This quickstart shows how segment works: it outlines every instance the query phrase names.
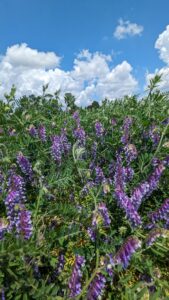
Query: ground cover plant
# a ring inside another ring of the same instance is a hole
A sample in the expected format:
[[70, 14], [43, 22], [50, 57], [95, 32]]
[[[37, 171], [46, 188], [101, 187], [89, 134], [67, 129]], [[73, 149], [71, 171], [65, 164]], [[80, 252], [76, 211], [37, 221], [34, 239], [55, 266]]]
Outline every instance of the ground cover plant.
[[141, 99], [133, 96], [113, 101], [104, 100], [100, 106], [96, 101], [86, 108], [76, 108], [74, 97], [68, 92], [65, 96], [66, 107], [61, 107], [58, 90], [54, 95], [47, 94], [47, 86], [43, 86], [43, 96], [26, 96], [16, 100], [14, 86], [4, 101], [0, 101], [0, 294], [2, 299], [86, 299], [90, 300], [99, 299], [169, 299], [169, 159], [169, 94], [158, 91], [157, 84], [160, 79], [157, 75], [150, 83], [147, 95]]

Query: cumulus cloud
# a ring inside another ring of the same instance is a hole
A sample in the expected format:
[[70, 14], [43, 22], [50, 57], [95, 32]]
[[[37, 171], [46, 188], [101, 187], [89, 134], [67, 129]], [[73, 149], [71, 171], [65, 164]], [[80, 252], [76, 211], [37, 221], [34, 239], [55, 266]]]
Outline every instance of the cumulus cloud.
[[159, 50], [160, 57], [168, 66], [169, 64], [169, 24], [164, 31], [160, 34], [155, 44], [155, 48]]
[[60, 61], [60, 57], [55, 54], [54, 52], [38, 52], [36, 49], [32, 49], [27, 46], [28, 45], [24, 43], [20, 45], [18, 44], [17, 44], [7, 48], [6, 54], [4, 58], [4, 61], [14, 66], [20, 67], [19, 66], [31, 68], [50, 68], [58, 66]]
[[90, 104], [92, 100], [101, 100], [106, 97], [110, 99], [114, 99], [125, 95], [134, 93], [137, 89], [138, 83], [132, 74], [132, 67], [128, 62], [124, 61], [120, 64], [110, 68], [110, 63], [112, 59], [111, 55], [106, 55], [98, 52], [92, 53], [88, 50], [84, 50], [75, 57], [72, 70], [65, 71], [59, 67], [60, 58], [54, 52], [40, 52], [37, 50], [29, 48], [26, 44], [15, 45], [7, 49], [6, 54], [1, 58], [0, 65], [0, 96], [3, 97], [4, 93], [9, 91], [13, 83], [17, 89], [17, 96], [32, 94], [39, 95], [42, 93], [42, 85], [49, 83], [48, 92], [53, 93], [60, 88], [61, 92], [61, 99], [63, 100], [64, 93], [69, 92], [75, 95], [77, 104], [84, 106]]
[[141, 35], [141, 32], [142, 34], [144, 28], [143, 27], [142, 25], [139, 25], [135, 23], [131, 23], [130, 21], [124, 21], [123, 19], [119, 19], [119, 24], [116, 28], [114, 32], [114, 37], [120, 40], [120, 39], [124, 39], [128, 37], [129, 36]]
[[147, 84], [149, 83], [150, 79], [154, 77], [157, 74], [161, 74], [162, 76], [162, 80], [159, 85], [159, 88], [164, 91], [168, 91], [169, 89], [169, 24], [164, 31], [160, 34], [159, 35], [155, 43], [155, 48], [158, 49], [160, 59], [165, 63], [165, 66], [160, 69], [156, 69], [155, 71], [151, 73], [147, 72], [146, 76], [146, 80]]

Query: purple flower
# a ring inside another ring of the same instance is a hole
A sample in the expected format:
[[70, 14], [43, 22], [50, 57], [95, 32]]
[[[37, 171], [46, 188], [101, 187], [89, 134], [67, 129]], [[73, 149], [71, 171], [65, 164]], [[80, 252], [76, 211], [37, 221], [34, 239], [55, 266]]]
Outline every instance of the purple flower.
[[78, 128], [80, 125], [80, 121], [79, 112], [77, 111], [76, 110], [73, 114], [73, 118], [76, 122]]
[[61, 164], [62, 159], [62, 155], [67, 155], [69, 153], [71, 146], [71, 145], [68, 141], [66, 134], [66, 130], [64, 129], [62, 129], [62, 132], [60, 136], [53, 136], [52, 139], [51, 153], [53, 158], [57, 163]]
[[9, 223], [8, 230], [10, 231], [16, 227], [16, 225], [18, 214], [18, 206], [20, 202], [20, 199], [18, 191], [13, 191], [13, 190], [9, 192], [5, 200], [6, 209], [7, 213], [7, 219]]
[[36, 137], [37, 135], [37, 130], [34, 125], [30, 125], [29, 130], [28, 128], [29, 133], [32, 137]]
[[17, 232], [21, 234], [26, 240], [30, 238], [32, 234], [32, 225], [31, 216], [31, 212], [25, 209], [24, 205], [20, 205], [16, 226]]
[[58, 136], [54, 136], [53, 138], [53, 142], [51, 148], [51, 153], [53, 158], [56, 162], [60, 164], [62, 159], [62, 146], [60, 141], [60, 137]]
[[25, 183], [22, 177], [18, 175], [14, 174], [11, 174], [10, 179], [9, 177], [8, 184], [9, 190], [17, 191], [19, 196], [20, 201], [24, 202], [25, 200]]
[[160, 140], [160, 135], [159, 135], [157, 126], [154, 124], [150, 127], [150, 128], [148, 132], [148, 137], [150, 137], [152, 141], [154, 146], [157, 146]]
[[108, 168], [109, 172], [109, 176], [112, 177], [114, 176], [115, 170], [115, 162], [113, 161], [109, 164]]
[[169, 217], [169, 198], [167, 198], [161, 206], [160, 208], [159, 208], [155, 211], [150, 214], [149, 217], [153, 223], [157, 222], [159, 220], [165, 220], [167, 221]]
[[74, 136], [76, 139], [79, 145], [80, 146], [84, 146], [86, 141], [86, 135], [85, 130], [81, 127], [80, 126], [78, 127], [74, 130]]
[[116, 164], [115, 168], [114, 181], [115, 191], [121, 190], [124, 191], [126, 184], [126, 175], [125, 170], [122, 165], [122, 159], [120, 155], [118, 153], [117, 155]]
[[99, 138], [103, 136], [105, 132], [105, 131], [102, 124], [100, 123], [102, 122], [97, 121], [95, 124], [96, 137], [97, 136]]
[[122, 159], [120, 155], [118, 153], [117, 157], [115, 173], [114, 177], [114, 181], [115, 193], [114, 193], [119, 205], [125, 212], [126, 216], [129, 220], [132, 226], [135, 227], [140, 225], [141, 223], [141, 219], [129, 197], [126, 194], [124, 190], [125, 190], [126, 182], [126, 170], [123, 166], [122, 168]]
[[87, 300], [95, 300], [100, 299], [100, 298], [103, 294], [105, 287], [106, 283], [106, 279], [104, 275], [100, 273], [98, 273], [92, 281], [89, 287], [87, 294]]
[[168, 125], [169, 123], [169, 117], [166, 118], [166, 119], [161, 122], [161, 124], [166, 125]]
[[1, 300], [5, 300], [6, 298], [5, 297], [5, 293], [4, 289], [1, 289]]
[[147, 194], [149, 190], [149, 186], [148, 182], [144, 182], [142, 183], [134, 189], [134, 190], [130, 198], [131, 202], [137, 211], [140, 206], [142, 201], [142, 200]]
[[66, 128], [62, 128], [62, 130], [60, 138], [61, 147], [62, 153], [66, 154], [65, 155], [69, 153], [71, 148], [71, 144], [72, 143], [68, 142], [68, 139], [66, 135]]
[[96, 175], [95, 182], [96, 184], [100, 184], [104, 182], [105, 181], [105, 177], [103, 172], [101, 168], [97, 166], [95, 169]]
[[141, 218], [137, 211], [133, 205], [130, 199], [123, 191], [117, 190], [116, 192], [115, 190], [115, 195], [117, 200], [118, 200], [119, 205], [125, 212], [126, 216], [129, 220], [132, 226], [132, 227], [136, 227], [142, 224], [141, 219]]
[[40, 125], [38, 129], [38, 133], [39, 137], [42, 142], [46, 142], [47, 140], [46, 134], [46, 130], [45, 126], [41, 125]]
[[8, 227], [8, 223], [6, 222], [7, 221], [1, 218], [0, 219], [0, 240], [2, 240], [6, 231], [7, 231]]
[[169, 229], [169, 219], [167, 219], [164, 225], [165, 230], [166, 229]]
[[56, 269], [58, 275], [61, 273], [64, 267], [65, 263], [65, 258], [63, 254], [60, 254], [58, 259], [58, 263]]
[[105, 261], [106, 271], [111, 278], [113, 276], [113, 272], [114, 264], [113, 255], [111, 254], [107, 254], [105, 258]]
[[165, 169], [164, 163], [162, 161], [155, 169], [152, 174], [148, 179], [149, 190], [147, 196], [147, 197], [151, 195], [152, 192], [156, 189], [157, 189], [159, 182], [163, 172]]
[[88, 181], [83, 188], [81, 192], [83, 195], [87, 195], [89, 193], [90, 189], [92, 189], [95, 185], [96, 184], [92, 181]]
[[20, 152], [17, 156], [17, 162], [20, 167], [22, 171], [27, 177], [30, 181], [32, 180], [33, 176], [33, 172], [31, 164], [27, 158]]
[[82, 270], [82, 266], [83, 268], [85, 264], [85, 260], [84, 257], [80, 256], [81, 255], [76, 255], [75, 261], [73, 269], [70, 280], [69, 280], [70, 298], [73, 298], [80, 294], [81, 290], [81, 286]]
[[89, 227], [87, 230], [89, 236], [92, 242], [95, 242], [96, 238], [96, 229], [94, 228]]
[[135, 188], [130, 198], [132, 203], [136, 209], [137, 211], [140, 206], [144, 197], [149, 197], [153, 191], [157, 188], [162, 174], [165, 169], [165, 167], [163, 163], [161, 161], [161, 163], [157, 165], [157, 166], [150, 177], [144, 182]]
[[128, 117], [126, 117], [123, 124], [122, 128], [123, 132], [123, 136], [121, 138], [121, 142], [124, 144], [128, 144], [129, 140], [129, 130], [132, 123], [132, 118]]
[[159, 159], [155, 157], [154, 157], [151, 162], [152, 166], [154, 167], [158, 166], [161, 162], [160, 159]]
[[125, 182], [131, 181], [134, 175], [134, 172], [133, 168], [132, 168], [128, 166], [129, 167], [126, 167], [122, 170], [124, 170], [125, 178]]
[[98, 210], [102, 217], [104, 221], [104, 225], [107, 226], [109, 226], [111, 222], [110, 216], [109, 215], [108, 210], [105, 204], [106, 203], [101, 202], [98, 206]]
[[131, 144], [127, 144], [124, 148], [125, 153], [126, 157], [126, 160], [128, 164], [130, 163], [137, 158], [137, 150], [135, 146], [136, 145]]
[[146, 245], [149, 246], [150, 246], [155, 242], [158, 237], [167, 237], [168, 233], [168, 230], [160, 228], [156, 228], [152, 230], [151, 230], [146, 239]]
[[14, 230], [15, 229], [17, 233], [21, 233], [24, 237], [26, 239], [27, 239], [31, 236], [32, 232], [31, 216], [30, 212], [26, 210], [23, 203], [25, 202], [25, 189], [24, 182], [21, 176], [16, 175], [13, 170], [13, 172], [11, 172], [10, 177], [8, 181], [8, 193], [5, 202], [7, 214], [7, 219], [9, 223], [8, 227], [8, 231]]
[[114, 258], [114, 264], [120, 264], [124, 267], [122, 268], [127, 268], [129, 264], [129, 262], [132, 256], [136, 251], [137, 249], [141, 247], [141, 243], [138, 239], [137, 237], [131, 237], [133, 236], [129, 237], [128, 237], [124, 244], [122, 245], [116, 254]]

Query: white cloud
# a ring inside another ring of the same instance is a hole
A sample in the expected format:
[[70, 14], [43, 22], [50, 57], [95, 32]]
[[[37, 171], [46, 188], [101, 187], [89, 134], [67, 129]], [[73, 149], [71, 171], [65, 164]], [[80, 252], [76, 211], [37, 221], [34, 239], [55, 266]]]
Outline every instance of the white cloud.
[[141, 34], [143, 31], [144, 27], [135, 23], [131, 23], [130, 21], [123, 21], [123, 19], [121, 19], [119, 20], [119, 24], [116, 28], [114, 32], [114, 37], [120, 40], [121, 39], [123, 39], [129, 36], [141, 35]]
[[49, 83], [48, 91], [52, 93], [61, 88], [61, 96], [62, 100], [65, 92], [70, 92], [75, 95], [77, 104], [84, 106], [90, 104], [92, 100], [101, 100], [106, 97], [112, 99], [133, 93], [137, 90], [138, 83], [132, 74], [132, 67], [128, 62], [124, 61], [120, 64], [110, 68], [110, 63], [112, 59], [111, 55], [105, 55], [99, 52], [91, 53], [87, 50], [84, 50], [78, 54], [74, 60], [73, 67], [71, 71], [65, 71], [58, 66], [60, 59], [55, 53], [51, 52], [44, 53], [34, 49], [29, 48], [26, 44], [15, 45], [7, 49], [6, 54], [1, 58], [0, 65], [0, 97], [3, 97], [4, 93], [9, 92], [13, 83], [17, 89], [17, 96], [32, 94], [38, 95], [42, 94], [42, 85]]
[[58, 66], [60, 61], [60, 57], [58, 56], [53, 52], [46, 52], [48, 53], [43, 52], [39, 52], [35, 49], [32, 49], [27, 46], [28, 45], [24, 43], [20, 45], [18, 44], [8, 48], [6, 54], [4, 58], [4, 61], [10, 63], [11, 65], [19, 67], [19, 66], [31, 68], [49, 68]]
[[158, 38], [155, 44], [155, 48], [159, 50], [160, 57], [168, 66], [169, 64], [169, 24], [166, 28], [166, 30], [161, 33]]
[[164, 31], [160, 34], [159, 35], [155, 43], [155, 48], [158, 49], [160, 58], [166, 65], [160, 69], [156, 69], [155, 71], [151, 73], [147, 72], [146, 76], [146, 80], [147, 84], [149, 83], [150, 79], [154, 77], [157, 74], [161, 74], [162, 76], [161, 81], [159, 85], [159, 88], [164, 91], [168, 91], [169, 89], [169, 24]]

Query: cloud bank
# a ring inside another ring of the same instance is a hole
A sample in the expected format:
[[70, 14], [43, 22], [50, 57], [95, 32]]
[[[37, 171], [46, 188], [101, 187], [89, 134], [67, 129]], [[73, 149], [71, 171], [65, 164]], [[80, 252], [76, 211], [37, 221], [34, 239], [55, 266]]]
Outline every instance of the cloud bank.
[[53, 52], [41, 52], [36, 49], [32, 49], [26, 44], [17, 44], [8, 48], [4, 56], [1, 56], [0, 65], [0, 97], [2, 98], [5, 93], [10, 91], [12, 84], [16, 85], [17, 91], [17, 97], [31, 94], [42, 95], [42, 85], [49, 83], [48, 92], [53, 93], [60, 88], [61, 92], [61, 98], [63, 99], [64, 93], [69, 92], [73, 93], [75, 95], [77, 105], [85, 106], [89, 104], [94, 100], [102, 100], [106, 97], [110, 99], [114, 99], [125, 95], [134, 93], [138, 87], [138, 83], [132, 73], [132, 67], [126, 60], [114, 67], [110, 67], [110, 62], [112, 61], [112, 57], [99, 52], [91, 53], [87, 50], [81, 51], [76, 57], [73, 62], [73, 68], [69, 71], [64, 71], [60, 66], [61, 58]]

